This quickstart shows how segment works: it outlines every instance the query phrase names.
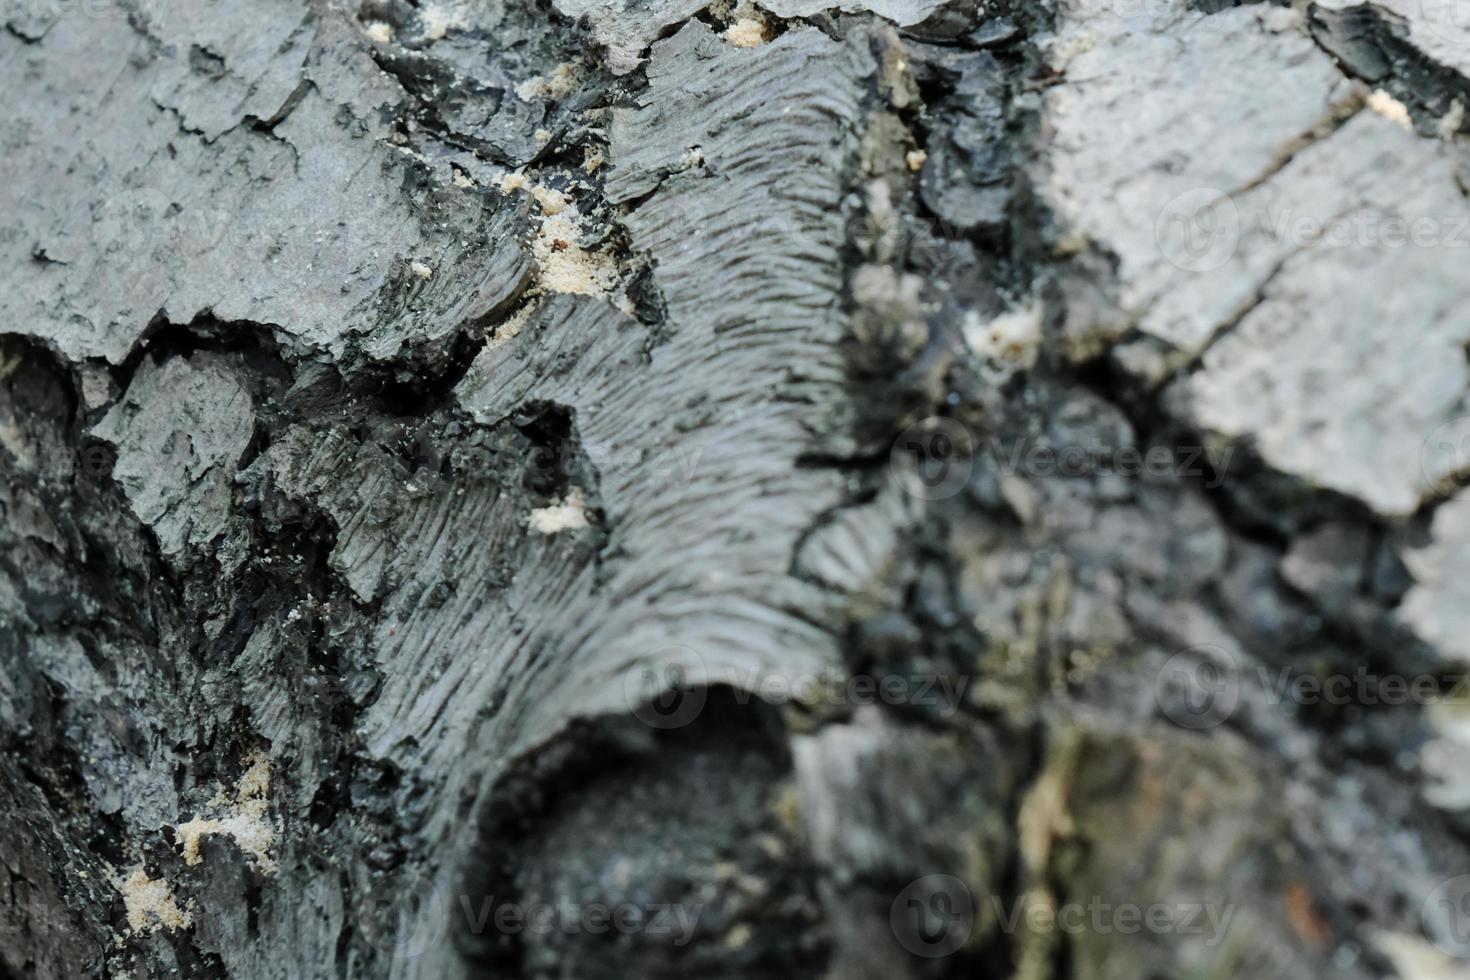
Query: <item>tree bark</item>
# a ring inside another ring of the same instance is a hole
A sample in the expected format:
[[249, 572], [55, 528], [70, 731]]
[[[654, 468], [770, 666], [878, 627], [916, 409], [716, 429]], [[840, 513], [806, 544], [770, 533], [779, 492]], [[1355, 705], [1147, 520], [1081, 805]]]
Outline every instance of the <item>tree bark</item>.
[[1450, 5], [1389, 0], [1240, 5], [1209, 0], [844, 0], [429, 2], [13, 0], [0, 14], [0, 80], [5, 92], [0, 370], [0, 978], [608, 977], [1443, 978], [1470, 971], [1470, 786], [1464, 772], [1470, 341], [1465, 107], [1470, 104], [1470, 24]]

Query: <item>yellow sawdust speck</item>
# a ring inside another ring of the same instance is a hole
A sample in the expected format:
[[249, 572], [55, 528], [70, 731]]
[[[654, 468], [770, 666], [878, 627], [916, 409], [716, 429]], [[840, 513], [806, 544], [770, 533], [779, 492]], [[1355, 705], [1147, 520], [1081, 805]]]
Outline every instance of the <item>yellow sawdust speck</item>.
[[540, 271], [539, 288], [549, 291], [585, 295], [608, 295], [619, 280], [619, 273], [615, 258], [608, 249], [588, 250], [581, 245], [582, 217], [575, 203], [563, 192], [539, 183], [533, 184], [521, 173], [504, 174], [498, 181], [502, 192], [509, 193], [518, 190], [528, 190], [537, 204], [541, 214], [535, 233], [530, 242], [531, 249]]
[[729, 950], [736, 951], [742, 949], [748, 944], [754, 933], [751, 927], [745, 923], [739, 923], [728, 931], [722, 938], [722, 942]]
[[177, 827], [175, 833], [176, 841], [182, 848], [186, 864], [192, 866], [201, 863], [200, 843], [205, 836], [220, 835], [231, 837], [242, 851], [251, 857], [257, 868], [264, 874], [273, 875], [278, 866], [270, 854], [275, 838], [275, 831], [268, 815], [269, 806], [270, 772], [269, 760], [258, 752], [249, 761], [249, 766], [236, 785], [233, 801], [222, 791], [208, 805], [220, 812], [208, 817], [198, 816]]
[[578, 488], [573, 488], [564, 501], [554, 499], [548, 507], [532, 510], [528, 525], [534, 530], [545, 535], [553, 535], [561, 531], [582, 529], [589, 526], [582, 491]]
[[562, 213], [566, 208], [568, 203], [566, 198], [561, 192], [543, 185], [538, 184], [531, 187], [531, 192], [543, 212], [547, 215], [556, 215]]
[[1014, 362], [1030, 368], [1035, 363], [1042, 339], [1043, 310], [1039, 304], [1031, 304], [985, 322], [973, 311], [968, 311], [962, 325], [962, 332], [968, 346], [978, 355], [1000, 362]]
[[579, 243], [580, 230], [576, 209], [569, 206], [562, 214], [545, 217], [531, 242], [533, 255], [540, 269], [540, 284], [549, 291], [585, 295], [603, 295], [609, 293], [618, 280], [618, 273], [614, 257], [608, 251], [584, 249]]
[[438, 7], [427, 7], [422, 10], [420, 15], [424, 25], [423, 40], [439, 40], [445, 37], [450, 28], [463, 26], [458, 19]]
[[516, 86], [516, 94], [523, 101], [548, 98], [559, 99], [571, 93], [576, 87], [578, 80], [574, 65], [570, 63], [560, 63], [546, 76], [534, 76]]
[[1438, 135], [1443, 139], [1447, 140], [1453, 138], [1460, 130], [1466, 120], [1466, 109], [1464, 105], [1458, 98], [1452, 101], [1450, 109], [1440, 121], [1438, 128]]
[[910, 171], [917, 172], [921, 170], [927, 160], [927, 153], [923, 150], [913, 150], [906, 153], [906, 165]]
[[752, 48], [760, 46], [766, 42], [766, 30], [763, 22], [753, 18], [739, 18], [725, 32], [723, 36], [727, 42], [733, 46], [741, 48]]
[[535, 300], [527, 302], [506, 320], [496, 327], [493, 336], [486, 342], [486, 349], [492, 350], [503, 345], [516, 337], [524, 327], [539, 305]]
[[115, 879], [113, 883], [123, 897], [127, 922], [132, 933], [163, 928], [173, 931], [192, 925], [192, 914], [186, 909], [181, 909], [175, 899], [171, 886], [164, 879], [151, 879], [140, 864], [125, 878]]
[[547, 215], [555, 215], [561, 213], [569, 205], [566, 196], [560, 191], [542, 184], [532, 184], [523, 173], [509, 173], [502, 176], [499, 181], [499, 187], [503, 193], [509, 194], [519, 190], [529, 190], [542, 212]]
[[1377, 89], [1367, 99], [1368, 108], [1407, 129], [1412, 129], [1412, 120], [1406, 106], [1397, 100], [1383, 89]]
[[768, 24], [764, 13], [750, 0], [741, 0], [733, 9], [722, 12], [722, 16], [730, 20], [730, 26], [724, 31], [723, 36], [727, 43], [739, 48], [751, 48], [760, 46], [769, 40]]

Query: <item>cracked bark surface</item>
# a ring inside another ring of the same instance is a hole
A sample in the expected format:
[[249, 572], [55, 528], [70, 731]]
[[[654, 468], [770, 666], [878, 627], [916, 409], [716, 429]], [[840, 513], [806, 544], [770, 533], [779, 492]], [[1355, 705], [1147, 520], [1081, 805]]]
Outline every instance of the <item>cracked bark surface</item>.
[[[780, 0], [702, 5], [679, 0], [102, 2], [19, 0], [1, 8], [3, 272], [0, 306], [0, 978], [626, 977], [1435, 978], [1470, 976], [1466, 660], [1470, 179], [1464, 135], [1470, 80], [1470, 20], [1442, 2]], [[1058, 926], [1065, 912], [1099, 906], [1195, 910], [1187, 927]], [[1342, 701], [1284, 697], [1279, 679], [1373, 677]], [[533, 928], [499, 910], [573, 905], [579, 927]], [[665, 917], [589, 930], [594, 907]], [[1385, 679], [1425, 681], [1429, 697], [1384, 697]]]

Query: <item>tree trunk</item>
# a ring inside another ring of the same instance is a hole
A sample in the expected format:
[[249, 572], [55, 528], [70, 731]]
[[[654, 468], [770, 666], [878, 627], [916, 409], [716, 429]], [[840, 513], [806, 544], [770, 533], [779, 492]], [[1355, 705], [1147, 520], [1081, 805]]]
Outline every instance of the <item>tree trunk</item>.
[[1465, 774], [1470, 437], [1467, 108], [1470, 25], [1450, 3], [1389, 0], [1240, 5], [1209, 0], [830, 0], [470, 2], [11, 0], [0, 37], [5, 92], [0, 394], [0, 978], [875, 977], [1139, 978], [1460, 977], [1470, 972], [1470, 783]]

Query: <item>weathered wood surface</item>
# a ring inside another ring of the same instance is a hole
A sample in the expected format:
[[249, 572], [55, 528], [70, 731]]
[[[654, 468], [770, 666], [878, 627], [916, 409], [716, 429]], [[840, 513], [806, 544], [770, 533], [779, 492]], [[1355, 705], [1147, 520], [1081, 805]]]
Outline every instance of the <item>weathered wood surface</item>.
[[[0, 242], [0, 978], [610, 977], [1435, 978], [1470, 976], [1466, 690], [1470, 345], [1470, 19], [1449, 0], [1251, 4], [1150, 0], [623, 2], [12, 0], [2, 8]], [[1283, 688], [1299, 678], [1354, 681], [1338, 699]], [[1162, 910], [1159, 923], [1119, 929], [1117, 909]], [[557, 909], [551, 929], [497, 914]]]

